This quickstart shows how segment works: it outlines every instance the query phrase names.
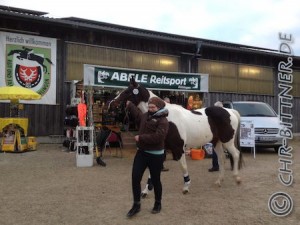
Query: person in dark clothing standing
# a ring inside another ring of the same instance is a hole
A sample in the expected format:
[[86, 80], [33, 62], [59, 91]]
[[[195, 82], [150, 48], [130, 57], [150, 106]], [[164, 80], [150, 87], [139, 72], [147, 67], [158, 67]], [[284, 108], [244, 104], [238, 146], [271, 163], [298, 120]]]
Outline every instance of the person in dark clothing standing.
[[127, 214], [129, 218], [133, 216], [139, 212], [141, 207], [140, 199], [141, 197], [141, 181], [146, 168], [149, 168], [150, 173], [154, 189], [155, 201], [152, 211], [153, 214], [161, 212], [162, 186], [160, 177], [161, 175], [161, 170], [164, 160], [164, 152], [165, 140], [169, 127], [168, 121], [166, 117], [168, 116], [168, 110], [164, 108], [166, 103], [161, 99], [157, 97], [153, 97], [149, 99], [148, 106], [148, 112], [143, 114], [133, 103], [127, 101], [126, 106], [130, 113], [134, 117], [139, 128], [138, 135], [135, 136], [135, 140], [137, 145], [137, 151], [134, 160], [132, 170], [132, 188], [134, 204]]
[[212, 167], [207, 170], [210, 172], [219, 171], [218, 157], [215, 151], [214, 150], [213, 148], [212, 155]]

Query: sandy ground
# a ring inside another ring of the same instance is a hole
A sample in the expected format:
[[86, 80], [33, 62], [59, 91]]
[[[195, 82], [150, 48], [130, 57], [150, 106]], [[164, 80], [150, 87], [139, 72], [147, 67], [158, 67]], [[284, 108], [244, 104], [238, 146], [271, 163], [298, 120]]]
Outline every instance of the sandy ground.
[[[281, 184], [278, 178], [279, 158], [272, 149], [259, 150], [255, 159], [249, 151], [243, 153], [246, 165], [241, 171], [242, 185], [235, 185], [229, 166], [229, 159], [226, 165], [225, 179], [222, 187], [217, 187], [213, 184], [217, 177], [217, 172], [210, 173], [206, 170], [211, 166], [211, 159], [193, 160], [188, 157], [188, 165], [192, 183], [189, 194], [183, 195], [181, 192], [183, 181], [178, 162], [171, 160], [171, 154], [168, 154], [168, 158], [165, 164], [171, 171], [162, 173], [163, 191], [162, 212], [156, 215], [150, 214], [154, 201], [153, 193], [143, 200], [141, 212], [135, 218], [127, 219], [126, 214], [132, 205], [131, 182], [131, 169], [134, 149], [123, 149], [125, 157], [121, 158], [105, 153], [105, 161], [108, 167], [101, 167], [95, 163], [93, 167], [77, 168], [75, 154], [62, 151], [66, 148], [59, 144], [40, 144], [37, 151], [17, 154], [7, 153], [0, 153], [0, 225], [7, 225], [99, 225], [155, 224], [190, 225], [221, 225], [254, 225], [283, 224], [295, 225], [300, 223], [300, 165], [300, 142], [293, 142], [293, 166], [292, 164], [294, 182], [293, 186], [286, 187]], [[294, 204], [294, 208], [291, 214], [285, 217], [274, 216], [268, 209], [268, 200], [272, 194], [279, 191], [284, 191], [292, 197]], [[144, 176], [143, 187], [148, 174]]]

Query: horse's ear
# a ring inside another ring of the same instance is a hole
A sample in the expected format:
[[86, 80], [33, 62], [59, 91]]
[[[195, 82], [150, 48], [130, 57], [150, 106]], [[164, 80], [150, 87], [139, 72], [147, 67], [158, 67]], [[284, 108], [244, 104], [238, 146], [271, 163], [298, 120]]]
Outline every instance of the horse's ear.
[[134, 76], [133, 75], [130, 79], [130, 83], [133, 87], [137, 87], [138, 85], [136, 81], [135, 80]]

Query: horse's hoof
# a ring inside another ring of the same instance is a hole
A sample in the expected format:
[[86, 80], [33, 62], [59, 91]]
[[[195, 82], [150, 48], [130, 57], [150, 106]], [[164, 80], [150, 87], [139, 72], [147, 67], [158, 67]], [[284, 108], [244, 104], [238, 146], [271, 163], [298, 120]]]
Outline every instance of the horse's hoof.
[[147, 193], [143, 193], [142, 191], [141, 196], [141, 198], [144, 199], [146, 198], [148, 194]]
[[236, 177], [236, 182], [238, 185], [242, 183], [240, 182], [242, 182], [240, 177]]
[[189, 193], [189, 190], [183, 190], [182, 193], [185, 194]]
[[215, 185], [219, 187], [221, 187], [221, 182], [219, 180], [215, 182]]

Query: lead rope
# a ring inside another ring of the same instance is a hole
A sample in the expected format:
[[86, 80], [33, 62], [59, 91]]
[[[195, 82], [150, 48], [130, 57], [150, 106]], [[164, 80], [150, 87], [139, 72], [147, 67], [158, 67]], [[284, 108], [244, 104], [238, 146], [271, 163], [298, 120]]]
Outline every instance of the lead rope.
[[125, 132], [127, 132], [129, 129], [129, 112], [125, 107], [125, 115], [123, 120], [123, 124]]

